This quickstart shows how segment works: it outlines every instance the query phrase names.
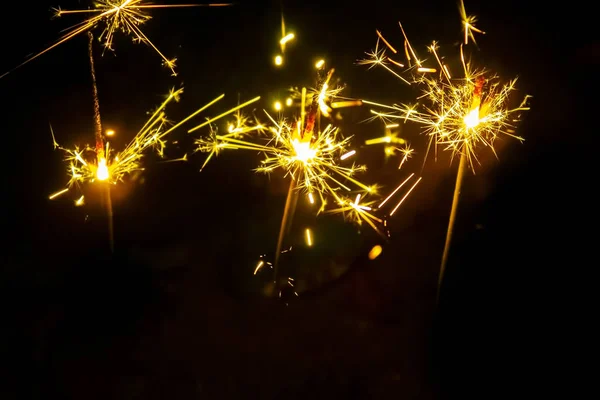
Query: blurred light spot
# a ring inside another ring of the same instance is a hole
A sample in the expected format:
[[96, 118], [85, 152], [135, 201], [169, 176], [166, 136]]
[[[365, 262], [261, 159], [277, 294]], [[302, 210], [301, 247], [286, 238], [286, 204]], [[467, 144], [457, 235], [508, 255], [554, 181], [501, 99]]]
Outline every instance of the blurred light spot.
[[376, 245], [370, 251], [368, 256], [370, 260], [374, 260], [381, 255], [381, 254], [383, 250], [382, 246], [378, 245]]
[[282, 108], [282, 104], [278, 101], [277, 100], [274, 104], [274, 109], [277, 111], [281, 111]]
[[280, 66], [283, 64], [283, 59], [281, 55], [279, 55], [275, 57], [275, 65]]
[[315, 65], [315, 66], [317, 69], [321, 69], [324, 65], [325, 64], [325, 60], [322, 59], [318, 61]]
[[292, 106], [293, 102], [292, 98], [287, 98], [286, 101], [286, 106]]
[[295, 36], [294, 33], [289, 33], [281, 39], [280, 40], [280, 45], [284, 45], [289, 41], [293, 39], [294, 39]]
[[111, 129], [109, 131], [108, 129], [105, 133], [106, 136], [113, 136], [115, 133], [115, 131]]
[[312, 234], [310, 229], [306, 229], [306, 242], [309, 247], [312, 247], [313, 243], [313, 241]]

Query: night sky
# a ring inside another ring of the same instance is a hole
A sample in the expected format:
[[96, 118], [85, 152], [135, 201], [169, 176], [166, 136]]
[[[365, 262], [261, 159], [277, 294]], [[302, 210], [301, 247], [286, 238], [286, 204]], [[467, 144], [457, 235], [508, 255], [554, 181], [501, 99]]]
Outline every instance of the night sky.
[[[205, 154], [191, 154], [193, 139], [209, 130], [187, 134], [192, 122], [170, 136], [179, 144], [167, 147], [167, 159], [188, 155], [188, 162], [166, 163], [148, 152], [143, 173], [130, 176], [113, 191], [116, 253], [108, 251], [106, 220], [93, 188], [87, 188], [88, 205], [75, 208], [72, 194], [49, 202], [48, 195], [62, 188], [67, 179], [61, 153], [52, 149], [51, 124], [58, 142], [66, 147], [93, 142], [93, 107], [86, 35], [75, 38], [1, 79], [4, 232], [0, 289], [3, 311], [0, 351], [3, 366], [0, 398], [138, 399], [245, 398], [402, 398], [407, 399], [492, 398], [536, 385], [530, 369], [545, 356], [538, 328], [552, 310], [553, 289], [547, 282], [560, 268], [577, 264], [582, 252], [571, 252], [584, 200], [571, 207], [583, 189], [579, 184], [590, 158], [566, 161], [587, 146], [585, 120], [571, 118], [590, 104], [577, 92], [590, 84], [588, 75], [598, 66], [599, 46], [585, 10], [572, 11], [544, 3], [469, 1], [465, 7], [487, 34], [478, 36], [474, 60], [506, 78], [519, 77], [515, 102], [527, 93], [534, 97], [518, 132], [526, 142], [501, 138], [497, 156], [482, 148], [481, 166], [465, 178], [453, 245], [438, 310], [435, 305], [436, 284], [457, 167], [445, 153], [428, 159], [422, 170], [427, 140], [412, 123], [402, 127], [402, 134], [417, 152], [401, 172], [394, 159], [386, 164], [380, 147], [359, 148], [359, 161], [370, 166], [363, 180], [392, 188], [412, 172], [423, 175], [423, 181], [390, 222], [392, 237], [388, 243], [367, 229], [358, 230], [338, 217], [316, 218], [301, 205], [293, 229], [297, 237], [305, 226], [314, 226], [320, 240], [312, 253], [299, 249], [282, 270], [302, 282], [302, 294], [280, 301], [264, 295], [270, 274], [252, 275], [258, 254], [273, 252], [288, 182], [279, 173], [268, 176], [252, 173], [259, 157], [251, 152], [224, 152], [199, 173]], [[355, 65], [375, 45], [377, 28], [401, 48], [400, 20], [417, 50], [437, 40], [446, 55], [456, 54], [462, 31], [454, 0], [420, 2], [382, 1], [350, 2], [244, 1], [228, 8], [156, 9], [142, 30], [167, 57], [177, 57], [177, 77], [172, 77], [154, 51], [118, 33], [114, 53], [96, 48], [96, 69], [103, 127], [117, 132], [111, 143], [117, 150], [126, 144], [172, 87], [184, 87], [182, 99], [166, 108], [168, 119], [177, 122], [223, 92], [226, 98], [194, 121], [215, 115], [249, 98], [263, 96], [255, 109], [267, 108], [291, 86], [315, 85], [314, 61], [324, 57], [346, 87], [343, 95], [386, 103], [414, 101], [416, 93], [386, 72]], [[72, 10], [88, 6], [85, 2], [14, 2], [3, 6], [1, 74], [59, 38], [60, 31], [80, 21], [77, 15], [50, 20], [52, 6]], [[382, 135], [382, 125], [362, 122], [369, 116], [367, 107], [343, 110], [342, 132], [361, 141]], [[297, 35], [286, 51], [286, 66], [275, 69], [282, 7], [288, 31]], [[384, 246], [383, 255], [372, 263], [365, 256], [376, 243]], [[571, 31], [561, 25], [576, 12], [580, 29]]]

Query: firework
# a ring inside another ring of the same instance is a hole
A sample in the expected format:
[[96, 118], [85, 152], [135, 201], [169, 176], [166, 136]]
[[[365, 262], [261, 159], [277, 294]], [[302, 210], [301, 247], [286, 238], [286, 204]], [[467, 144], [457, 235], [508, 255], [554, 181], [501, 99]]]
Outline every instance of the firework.
[[[221, 3], [217, 4], [176, 4], [172, 5], [150, 4], [143, 0], [96, 0], [92, 9], [64, 10], [59, 7], [54, 9], [54, 18], [72, 14], [82, 14], [90, 17], [65, 30], [64, 35], [47, 48], [27, 59], [15, 68], [16, 69], [30, 62], [60, 45], [81, 34], [100, 26], [102, 30], [98, 38], [102, 43], [105, 49], [113, 50], [113, 42], [115, 34], [119, 31], [126, 35], [131, 37], [134, 42], [146, 44], [158, 54], [166, 67], [168, 67], [175, 76], [175, 65], [176, 59], [168, 59], [141, 30], [142, 25], [152, 18], [148, 12], [153, 9], [162, 8], [207, 7], [228, 6], [232, 4]], [[10, 71], [0, 76], [0, 79], [11, 72]]]
[[525, 96], [517, 108], [509, 108], [510, 95], [515, 90], [516, 78], [504, 84], [498, 76], [483, 68], [474, 67], [465, 54], [464, 48], [470, 41], [475, 42], [474, 33], [485, 34], [475, 26], [476, 18], [467, 15], [463, 2], [460, 1], [460, 12], [464, 34], [463, 42], [460, 46], [460, 62], [462, 74], [457, 77], [441, 55], [437, 43], [433, 42], [428, 48], [432, 62], [420, 58], [409, 41], [401, 23], [400, 28], [404, 37], [404, 50], [405, 60], [398, 61], [398, 50], [377, 30], [378, 40], [374, 51], [367, 53], [369, 57], [358, 62], [371, 68], [377, 66], [383, 68], [408, 85], [414, 85], [421, 88], [422, 94], [420, 98], [424, 104], [414, 106], [404, 105], [385, 105], [362, 100], [363, 104], [370, 104], [386, 111], [370, 111], [377, 117], [381, 118], [386, 124], [404, 121], [415, 122], [423, 126], [423, 132], [429, 136], [436, 149], [440, 146], [460, 159], [447, 234], [438, 282], [438, 296], [447, 261], [463, 176], [468, 165], [474, 173], [478, 147], [489, 147], [494, 154], [494, 141], [502, 136], [509, 136], [522, 141], [524, 139], [516, 135], [515, 128], [522, 112], [529, 110], [527, 103], [530, 96]]

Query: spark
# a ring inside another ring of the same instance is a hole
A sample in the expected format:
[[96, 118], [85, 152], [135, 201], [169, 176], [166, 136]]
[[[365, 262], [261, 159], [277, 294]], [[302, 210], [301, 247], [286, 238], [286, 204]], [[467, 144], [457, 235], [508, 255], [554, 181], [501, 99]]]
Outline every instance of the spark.
[[[67, 192], [74, 187], [79, 187], [83, 184], [103, 181], [113, 185], [123, 181], [125, 176], [136, 171], [143, 171], [142, 159], [147, 149], [155, 149], [159, 156], [164, 157], [164, 151], [166, 147], [166, 136], [198, 114], [225, 97], [221, 95], [178, 123], [172, 126], [166, 118], [165, 109], [172, 101], [178, 101], [184, 89], [173, 89], [161, 105], [157, 107], [150, 117], [129, 143], [122, 151], [115, 153], [108, 142], [100, 149], [88, 145], [82, 148], [78, 147], [71, 149], [60, 146], [56, 142], [52, 128], [51, 130], [54, 146], [64, 152], [70, 178], [65, 189], [60, 190], [48, 197], [52, 200]], [[180, 160], [186, 160], [185, 156]]]
[[[169, 59], [160, 51], [141, 29], [142, 25], [152, 18], [148, 12], [152, 9], [198, 7], [217, 7], [232, 6], [228, 3], [200, 4], [175, 4], [171, 5], [149, 4], [144, 0], [95, 0], [95, 7], [90, 9], [64, 10], [59, 7], [54, 9], [54, 17], [61, 17], [65, 15], [77, 14], [88, 15], [88, 18], [65, 30], [65, 34], [47, 48], [27, 59], [13, 70], [18, 68], [30, 62], [62, 44], [85, 32], [89, 31], [101, 25], [103, 26], [99, 39], [106, 50], [113, 50], [113, 43], [115, 35], [119, 31], [128, 36], [136, 43], [144, 43], [156, 52], [162, 60], [164, 65], [169, 68], [174, 76], [176, 75], [175, 68], [176, 59]], [[0, 76], [0, 79], [12, 71], [12, 70]]]
[[[363, 100], [363, 103], [390, 110], [386, 112], [371, 111], [375, 116], [384, 120], [387, 125], [401, 121], [419, 123], [423, 128], [423, 133], [429, 136], [432, 143], [456, 155], [465, 155], [473, 171], [477, 162], [477, 150], [480, 146], [489, 147], [495, 155], [494, 143], [500, 136], [508, 136], [523, 141], [524, 139], [515, 134], [515, 126], [522, 112], [529, 110], [527, 103], [530, 96], [526, 96], [517, 108], [510, 108], [508, 104], [512, 93], [515, 89], [516, 78], [503, 84], [499, 77], [481, 68], [475, 68], [465, 56], [463, 46], [460, 47], [460, 63], [463, 74], [460, 78], [450, 73], [450, 68], [444, 63], [435, 42], [427, 48], [434, 61], [436, 66], [424, 66], [425, 61], [418, 58], [405, 33], [404, 28], [400, 25], [404, 38], [405, 55], [409, 65], [416, 65], [404, 71], [411, 76], [410, 80], [402, 76], [388, 65], [384, 49], [379, 50], [379, 40], [383, 41], [389, 50], [394, 49], [378, 30], [378, 36], [376, 50], [367, 54], [369, 58], [358, 62], [369, 67], [380, 66], [389, 71], [402, 80], [420, 86], [422, 93], [420, 97], [422, 104], [417, 106], [397, 105], [390, 106]], [[468, 43], [469, 38], [474, 42], [474, 33], [484, 33], [473, 25], [477, 19], [466, 15], [463, 2], [460, 6], [465, 35], [464, 45]], [[401, 166], [408, 154], [404, 151]], [[377, 143], [372, 140], [370, 144]]]
[[349, 107], [362, 106], [362, 104], [363, 104], [361, 100], [349, 100], [347, 101], [342, 101], [332, 102], [331, 104], [331, 108], [335, 109]]
[[[209, 158], [225, 149], [244, 149], [263, 153], [264, 157], [256, 171], [269, 174], [281, 169], [285, 176], [289, 176], [296, 182], [295, 189], [307, 193], [313, 205], [316, 195], [320, 200], [321, 207], [319, 211], [323, 211], [327, 202], [326, 197], [331, 196], [336, 201], [341, 200], [340, 191], [350, 192], [354, 189], [366, 192], [374, 192], [374, 188], [366, 185], [356, 179], [355, 175], [367, 168], [359, 165], [344, 166], [340, 164], [344, 155], [350, 158], [348, 147], [352, 137], [342, 138], [338, 127], [328, 124], [323, 130], [319, 127], [317, 115], [322, 113], [324, 104], [326, 108], [334, 95], [339, 92], [337, 88], [332, 89], [325, 85], [331, 76], [331, 71], [323, 81], [318, 92], [310, 93], [305, 90], [294, 92], [306, 92], [304, 99], [310, 101], [308, 113], [302, 112], [300, 118], [287, 118], [283, 116], [278, 119], [273, 118], [267, 111], [263, 110], [269, 123], [257, 122], [246, 127], [246, 131], [243, 135], [219, 134], [218, 130], [214, 130], [209, 137], [202, 137], [197, 140], [198, 151], [210, 153]], [[251, 133], [255, 135], [254, 140], [247, 136]]]
[[312, 247], [313, 245], [313, 236], [311, 231], [308, 227], [305, 231], [306, 241], [306, 243], [308, 247]]
[[289, 33], [280, 39], [280, 45], [284, 47], [282, 48], [285, 48], [285, 45], [295, 37], [294, 33]]
[[115, 135], [115, 131], [113, 130], [107, 130], [105, 133], [106, 136], [110, 137]]
[[260, 260], [256, 268], [255, 269], [253, 274], [256, 275], [259, 270], [265, 265], [265, 262], [262, 260]]
[[353, 150], [345, 154], [340, 157], [341, 160], [345, 160], [350, 157], [356, 154], [356, 150]]
[[281, 66], [283, 63], [283, 57], [281, 55], [277, 55], [274, 60], [276, 66]]
[[[378, 144], [385, 144], [390, 146], [385, 146], [383, 150], [386, 158], [393, 157], [398, 150], [402, 156], [398, 169], [400, 169], [407, 159], [411, 157], [413, 151], [404, 139], [398, 137], [398, 133], [387, 133], [386, 135], [378, 138], [370, 139], [365, 140], [365, 145], [370, 146]], [[398, 124], [388, 124], [385, 129], [390, 129], [395, 128], [399, 126]], [[391, 145], [393, 144], [398, 144], [405, 145], [402, 147], [396, 147]]]
[[80, 206], [84, 205], [84, 196], [82, 195], [79, 199], [75, 201], [75, 205], [78, 206]]

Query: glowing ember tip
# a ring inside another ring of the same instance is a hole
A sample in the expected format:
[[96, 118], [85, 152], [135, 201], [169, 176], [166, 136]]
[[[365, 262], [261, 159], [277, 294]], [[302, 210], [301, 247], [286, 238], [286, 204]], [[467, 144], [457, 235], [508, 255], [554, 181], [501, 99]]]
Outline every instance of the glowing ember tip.
[[107, 180], [109, 177], [109, 173], [107, 163], [105, 158], [101, 158], [98, 163], [98, 167], [97, 169], [96, 176], [98, 180], [103, 181]]
[[369, 260], [374, 260], [381, 255], [381, 254], [383, 250], [382, 246], [378, 245], [375, 245], [371, 250], [368, 255]]
[[316, 154], [316, 151], [310, 147], [310, 142], [301, 142], [294, 139], [293, 144], [295, 152], [295, 159], [304, 163], [308, 163]]
[[479, 116], [479, 106], [471, 111], [465, 116], [464, 121], [465, 124], [468, 129], [472, 129], [478, 126], [480, 121]]

